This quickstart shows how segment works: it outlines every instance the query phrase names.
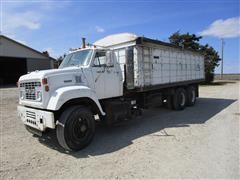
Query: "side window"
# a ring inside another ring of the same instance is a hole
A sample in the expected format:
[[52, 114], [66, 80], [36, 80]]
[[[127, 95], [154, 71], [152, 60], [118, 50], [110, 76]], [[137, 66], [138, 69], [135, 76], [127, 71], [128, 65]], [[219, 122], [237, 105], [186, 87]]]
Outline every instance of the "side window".
[[99, 66], [97, 67], [106, 66], [106, 60], [107, 60], [106, 56], [106, 52], [102, 51], [103, 52], [99, 51], [101, 52], [97, 52], [95, 55], [93, 66]]

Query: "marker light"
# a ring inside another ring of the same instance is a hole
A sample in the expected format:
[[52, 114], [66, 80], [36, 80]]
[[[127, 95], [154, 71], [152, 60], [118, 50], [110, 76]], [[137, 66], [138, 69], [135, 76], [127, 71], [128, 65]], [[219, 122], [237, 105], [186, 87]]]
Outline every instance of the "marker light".
[[42, 79], [42, 84], [45, 85], [48, 83], [47, 78], [43, 78], [45, 79]]
[[48, 92], [49, 90], [49, 86], [47, 84], [45, 87], [45, 91]]
[[49, 91], [49, 87], [47, 78], [43, 78], [45, 79], [42, 79], [42, 84], [45, 85], [45, 91], [48, 92]]

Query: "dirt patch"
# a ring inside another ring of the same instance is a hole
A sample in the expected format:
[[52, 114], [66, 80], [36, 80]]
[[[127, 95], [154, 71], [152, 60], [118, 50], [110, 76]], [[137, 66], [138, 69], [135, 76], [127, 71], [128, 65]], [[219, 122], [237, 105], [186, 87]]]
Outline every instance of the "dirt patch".
[[67, 179], [71, 179], [100, 178], [104, 179], [169, 178], [189, 178], [193, 179], [200, 178], [221, 178], [228, 179], [230, 178], [239, 179], [239, 82], [232, 83], [222, 83], [221, 86], [200, 86], [200, 97], [194, 107], [189, 107], [182, 111], [172, 111], [162, 108], [152, 108], [145, 110], [142, 116], [125, 123], [123, 125], [107, 130], [102, 126], [98, 124], [96, 134], [94, 140], [88, 147], [81, 151], [73, 153], [68, 153], [62, 150], [54, 137], [54, 131], [49, 132], [49, 134], [41, 138], [32, 135], [26, 131], [21, 121], [17, 118], [17, 114], [16, 110], [18, 93], [16, 88], [8, 88], [0, 89], [1, 145], [1, 158], [0, 179], [41, 179], [45, 178], [56, 179], [62, 178]]

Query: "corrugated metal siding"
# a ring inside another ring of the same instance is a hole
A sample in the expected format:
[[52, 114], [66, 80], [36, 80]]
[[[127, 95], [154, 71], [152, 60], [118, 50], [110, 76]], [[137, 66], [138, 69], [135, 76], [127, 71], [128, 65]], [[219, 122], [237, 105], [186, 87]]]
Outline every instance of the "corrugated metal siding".
[[204, 61], [203, 57], [199, 54], [194, 52], [171, 47], [167, 46], [159, 45], [148, 43], [144, 46], [140, 45], [133, 45], [130, 43], [123, 48], [115, 48], [114, 52], [118, 62], [121, 68], [123, 77], [125, 80], [124, 65], [126, 62], [126, 47], [133, 46], [134, 60], [134, 86], [138, 88], [141, 87], [158, 85], [188, 81], [204, 79]]
[[9, 40], [2, 37], [1, 36], [0, 43], [0, 56], [11, 57], [31, 58], [44, 59], [48, 60], [50, 59], [36, 52], [18, 44], [19, 43], [14, 43], [14, 42]]
[[135, 80], [135, 86], [140, 87], [170, 83], [174, 83], [184, 81], [193, 80], [204, 79], [204, 61], [202, 56], [196, 53], [174, 49], [175, 48], [163, 47], [138, 47], [138, 71], [136, 71]]

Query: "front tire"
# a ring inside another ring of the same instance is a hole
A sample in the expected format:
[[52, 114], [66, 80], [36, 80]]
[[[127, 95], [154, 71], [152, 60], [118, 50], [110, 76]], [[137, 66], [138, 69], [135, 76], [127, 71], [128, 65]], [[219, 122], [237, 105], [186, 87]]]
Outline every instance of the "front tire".
[[59, 119], [59, 124], [58, 122], [56, 130], [57, 138], [59, 143], [65, 150], [74, 151], [80, 150], [87, 146], [92, 140], [94, 136], [95, 132], [95, 120], [92, 113], [91, 112], [88, 108], [80, 106], [74, 106], [65, 110], [62, 114]]

